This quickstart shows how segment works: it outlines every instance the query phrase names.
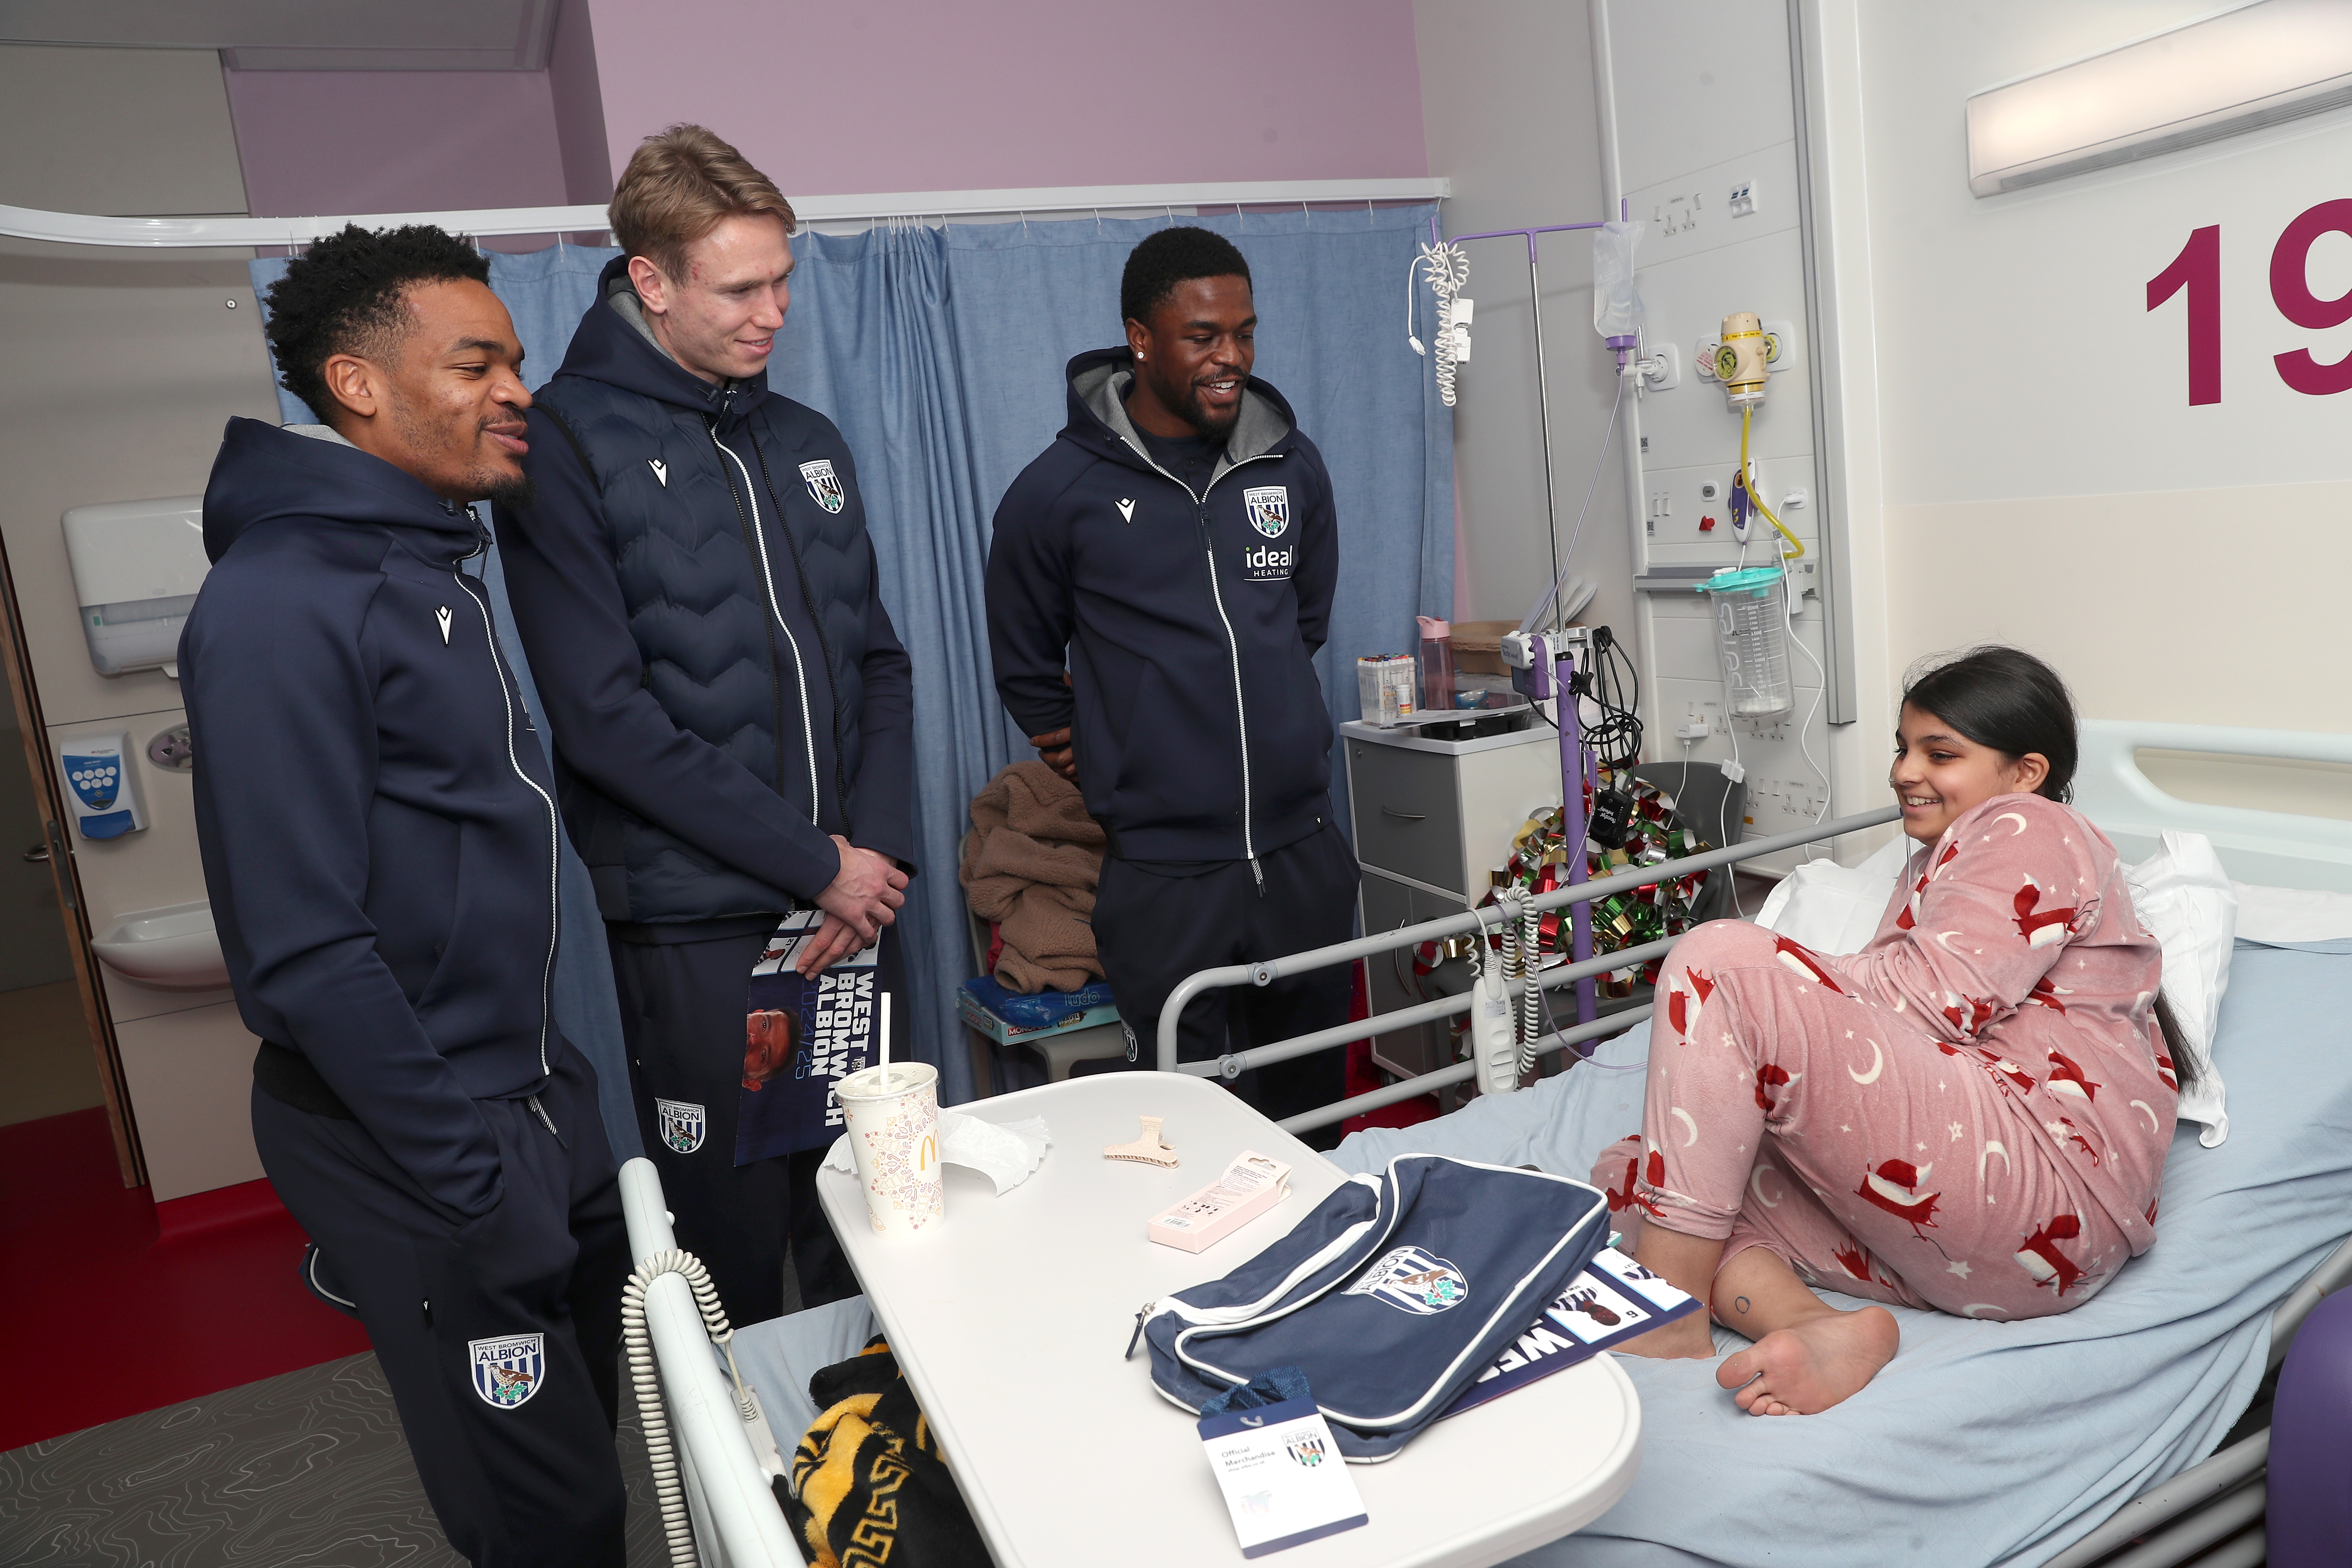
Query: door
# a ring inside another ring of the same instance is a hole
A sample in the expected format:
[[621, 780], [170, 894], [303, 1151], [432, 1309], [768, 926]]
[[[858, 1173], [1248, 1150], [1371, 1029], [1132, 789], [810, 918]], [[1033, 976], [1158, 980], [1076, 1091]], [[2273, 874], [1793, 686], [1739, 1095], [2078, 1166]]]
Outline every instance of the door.
[[0, 663], [6, 677], [0, 692], [0, 1127], [103, 1106], [125, 1187], [144, 1185], [146, 1178], [113, 1037], [102, 1002], [77, 872], [60, 814], [37, 697], [27, 677], [29, 668], [4, 543], [0, 543]]

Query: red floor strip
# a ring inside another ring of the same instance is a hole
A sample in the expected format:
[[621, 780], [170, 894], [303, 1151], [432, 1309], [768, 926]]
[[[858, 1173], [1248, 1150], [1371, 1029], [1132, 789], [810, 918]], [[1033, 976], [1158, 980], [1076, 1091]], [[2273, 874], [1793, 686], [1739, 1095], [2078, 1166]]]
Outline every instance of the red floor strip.
[[264, 1180], [155, 1205], [146, 1189], [121, 1188], [104, 1112], [92, 1110], [0, 1128], [0, 1256], [9, 1259], [5, 1289], [0, 1289], [0, 1452], [362, 1351], [369, 1345], [361, 1325], [320, 1303], [300, 1284], [296, 1268], [306, 1237]]

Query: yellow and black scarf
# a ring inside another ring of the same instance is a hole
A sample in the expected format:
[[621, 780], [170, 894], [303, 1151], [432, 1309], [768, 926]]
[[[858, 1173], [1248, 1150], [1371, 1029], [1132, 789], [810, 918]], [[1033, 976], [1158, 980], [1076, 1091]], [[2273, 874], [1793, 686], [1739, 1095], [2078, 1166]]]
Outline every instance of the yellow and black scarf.
[[811, 1563], [827, 1568], [990, 1568], [991, 1560], [925, 1418], [883, 1337], [876, 1336], [856, 1358], [821, 1370], [810, 1379], [810, 1396], [823, 1413], [801, 1440], [793, 1458], [789, 1486], [778, 1481], [779, 1500]]

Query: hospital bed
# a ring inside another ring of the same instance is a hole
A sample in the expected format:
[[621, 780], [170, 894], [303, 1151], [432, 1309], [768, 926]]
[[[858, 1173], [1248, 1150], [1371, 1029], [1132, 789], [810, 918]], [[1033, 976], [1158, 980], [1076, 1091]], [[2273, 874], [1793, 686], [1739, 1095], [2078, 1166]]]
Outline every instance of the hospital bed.
[[[2312, 1309], [2352, 1272], [2352, 1056], [2340, 1048], [2352, 1005], [2352, 940], [2237, 952], [2214, 1054], [2231, 1091], [2231, 1139], [2210, 1151], [2182, 1132], [2168, 1165], [2158, 1245], [2084, 1307], [2054, 1318], [1996, 1324], [1903, 1311], [1904, 1353], [1865, 1393], [1819, 1416], [1761, 1422], [1737, 1413], [1703, 1363], [1626, 1362], [1643, 1398], [1647, 1465], [1625, 1500], [1584, 1531], [1516, 1560], [1530, 1568], [1761, 1563], [1997, 1564], [2003, 1568], [2242, 1568], [2263, 1561], [2263, 1477], [2270, 1434], [2250, 1412]], [[2145, 748], [2352, 763], [2352, 739], [2294, 732], [2086, 722], [2076, 800], [2130, 862], [2147, 855], [2166, 828], [2204, 833], [2238, 880], [2352, 896], [2352, 823], [2203, 805], [2167, 796], [2137, 767]], [[1541, 1048], [1577, 1050], [1575, 1070], [1414, 1127], [1354, 1134], [1331, 1157], [1360, 1170], [1410, 1147], [1584, 1174], [1603, 1145], [1639, 1125], [1647, 1008], [1557, 1030]], [[687, 1280], [655, 1279], [645, 1303], [681, 1458], [683, 1505], [706, 1563], [745, 1568], [797, 1563]], [[856, 1301], [743, 1331], [765, 1341], [751, 1378], [774, 1405], [796, 1399], [809, 1372], [856, 1350], [867, 1319]], [[1170, 1002], [1167, 1017], [1192, 995], [1358, 958], [1468, 928], [1466, 917], [1191, 977]], [[1287, 1119], [1301, 1132], [1474, 1077], [1466, 1062]], [[1165, 1038], [1162, 1068], [1222, 1077], [1360, 1037], [1358, 1025], [1179, 1067]], [[624, 1170], [633, 1247], [641, 1258], [671, 1246], [649, 1164]], [[1664, 953], [1664, 942], [1546, 972], [1545, 989]], [[1777, 837], [1710, 852], [1685, 864], [1726, 864], [1792, 847]], [[1891, 808], [1822, 825], [1823, 837], [1890, 821]], [[1609, 893], [1601, 880], [1547, 897], [1544, 907]], [[1412, 1010], [1438, 1019], [1467, 1005], [1457, 996]], [[773, 1424], [787, 1451], [799, 1429], [781, 1412]], [[1697, 1481], [1711, 1506], [1689, 1506]]]
[[[1987, 1324], [1904, 1311], [1905, 1353], [1860, 1397], [1820, 1416], [1759, 1423], [1734, 1411], [1703, 1363], [1626, 1363], [1644, 1402], [1646, 1469], [1624, 1501], [1580, 1534], [1518, 1560], [1527, 1565], [1970, 1563], [2057, 1568], [2239, 1568], [2262, 1562], [2266, 1393], [2304, 1320], [2352, 1270], [2352, 1061], [2341, 1020], [2352, 1014], [2352, 940], [2242, 951], [2234, 955], [2214, 1052], [2234, 1114], [2231, 1140], [2209, 1151], [2183, 1131], [2168, 1164], [2158, 1245], [2084, 1308], [2030, 1324]], [[2106, 721], [2085, 723], [2075, 801], [2131, 863], [2154, 852], [2167, 828], [2205, 834], [2235, 881], [2352, 896], [2352, 823], [2184, 802], [2157, 788], [2136, 761], [2144, 748], [2352, 764], [2352, 739], [2318, 734]], [[1355, 1134], [1331, 1156], [1352, 1172], [1411, 1147], [1583, 1175], [1606, 1143], [1639, 1127], [1646, 1026], [1601, 1045], [1577, 1070], [1429, 1123]], [[1472, 1076], [1467, 1064], [1289, 1119], [1299, 1131]], [[1194, 977], [1185, 995], [1356, 957], [1357, 943]], [[1178, 1070], [1230, 1071], [1299, 1053], [1287, 1041]], [[1621, 1027], [1632, 1014], [1557, 1032], [1545, 1046], [1555, 1050]], [[1547, 988], [1632, 956], [1615, 954], [1548, 974]], [[1689, 1508], [1689, 1484], [1704, 1479], [1711, 1508]], [[1740, 846], [1738, 858], [1786, 847], [1777, 840]]]

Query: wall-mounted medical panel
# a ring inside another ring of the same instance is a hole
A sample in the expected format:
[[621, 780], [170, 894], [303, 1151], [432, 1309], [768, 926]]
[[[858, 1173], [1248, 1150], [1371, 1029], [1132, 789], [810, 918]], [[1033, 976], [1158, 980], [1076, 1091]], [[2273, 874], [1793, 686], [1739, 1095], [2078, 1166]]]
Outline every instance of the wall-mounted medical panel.
[[1798, 225], [1795, 143], [1785, 139], [1757, 151], [1626, 192], [1629, 216], [1648, 223], [1640, 249], [1640, 266], [1643, 268], [1769, 235], [1794, 232]]
[[177, 640], [209, 565], [203, 543], [201, 497], [182, 497], [75, 507], [64, 512], [62, 527], [90, 663], [101, 675], [114, 676], [152, 668], [176, 675]]
[[[1671, 344], [1681, 372], [1675, 386], [1645, 391], [1633, 416], [1639, 488], [1629, 507], [1637, 589], [1646, 757], [1706, 768], [1737, 761], [1748, 788], [1748, 821], [1724, 827], [1754, 837], [1804, 827], [1829, 805], [1829, 710], [1839, 692], [1821, 589], [1831, 548], [1822, 504], [1797, 110], [1788, 7], [1687, 0], [1592, 0], [1604, 16], [1618, 173], [1628, 215], [1649, 225], [1636, 267], [1645, 315], [1644, 350]], [[1732, 314], [1749, 313], [1777, 327], [1779, 349], [1747, 433], [1755, 489], [1805, 549], [1791, 569], [1789, 624], [1794, 709], [1769, 720], [1727, 719], [1713, 616], [1692, 583], [1719, 567], [1772, 564], [1786, 546], [1761, 515], [1753, 518], [1744, 558], [1729, 504], [1741, 455], [1742, 415], [1704, 369]], [[1675, 731], [1706, 726], [1686, 747]]]
[[1732, 154], [1752, 152], [1790, 140], [1793, 123], [1787, 15], [1781, 5], [1727, 0], [1606, 0], [1613, 63], [1620, 168], [1628, 193], [1713, 167]]
[[1673, 390], [1644, 392], [1640, 402], [1640, 430], [1644, 470], [1719, 464], [1727, 479], [1738, 465], [1740, 415], [1727, 404], [1723, 385], [1693, 371], [1698, 346], [1719, 338], [1725, 315], [1747, 310], [1770, 321], [1789, 323], [1780, 360], [1771, 363], [1763, 403], [1754, 410], [1750, 434], [1750, 455], [1760, 461], [1810, 456], [1815, 444], [1801, 250], [1792, 230], [1640, 267], [1639, 280], [1644, 306], [1646, 343], [1675, 343], [1685, 370]]

